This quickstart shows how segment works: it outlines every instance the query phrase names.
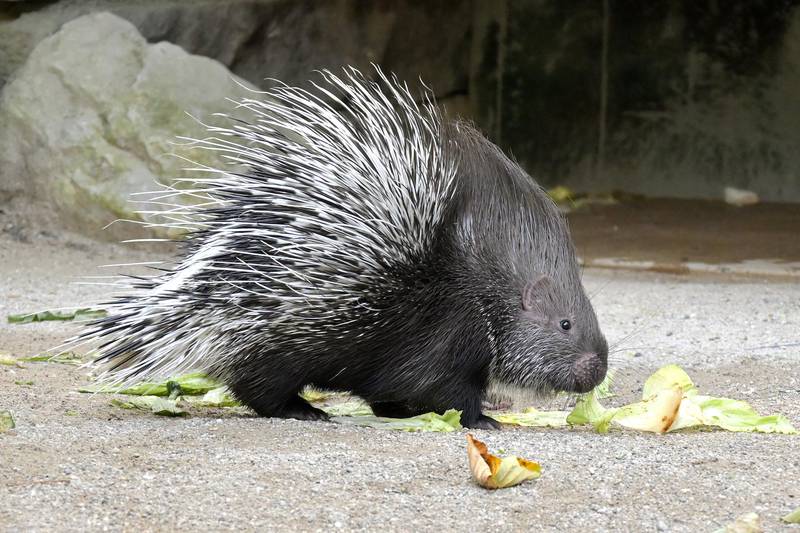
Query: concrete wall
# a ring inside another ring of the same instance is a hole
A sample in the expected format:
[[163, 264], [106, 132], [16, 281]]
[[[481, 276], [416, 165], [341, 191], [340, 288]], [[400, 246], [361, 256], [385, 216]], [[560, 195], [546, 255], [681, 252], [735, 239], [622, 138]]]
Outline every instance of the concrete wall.
[[475, 95], [475, 112], [503, 147], [513, 152], [524, 166], [546, 183], [566, 183], [579, 190], [600, 191], [618, 189], [658, 196], [719, 198], [725, 185], [754, 190], [765, 200], [800, 202], [800, 11], [795, 2], [777, 1], [639, 2], [631, 0], [582, 1], [574, 0], [508, 1], [490, 15], [496, 38], [483, 46], [483, 72], [495, 57], [494, 76], [483, 75], [484, 88]]

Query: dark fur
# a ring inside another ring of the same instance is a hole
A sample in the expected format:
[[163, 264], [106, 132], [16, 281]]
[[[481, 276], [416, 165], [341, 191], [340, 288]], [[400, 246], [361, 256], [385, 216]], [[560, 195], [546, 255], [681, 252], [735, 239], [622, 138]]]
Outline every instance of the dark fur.
[[[116, 301], [107, 318], [92, 323], [82, 338], [96, 342], [112, 378], [134, 381], [189, 367], [203, 369], [227, 383], [235, 395], [261, 415], [321, 420], [326, 415], [297, 396], [306, 385], [353, 392], [368, 401], [377, 415], [403, 417], [427, 411], [461, 410], [464, 426], [493, 428], [497, 424], [480, 412], [489, 384], [538, 391], [586, 391], [598, 384], [606, 372], [607, 346], [581, 282], [577, 260], [564, 217], [543, 190], [515, 164], [471, 127], [460, 123], [441, 125], [432, 106], [418, 113], [410, 95], [385, 78], [381, 78], [406, 109], [395, 114], [371, 83], [351, 74], [357, 109], [346, 114], [354, 129], [370, 135], [342, 134], [343, 123], [327, 120], [308, 127], [321, 128], [317, 142], [348, 140], [344, 146], [379, 154], [410, 173], [400, 181], [387, 183], [398, 188], [366, 198], [375, 189], [359, 186], [386, 178], [382, 165], [360, 154], [317, 151], [281, 132], [265, 135], [264, 125], [226, 134], [257, 145], [255, 151], [213, 139], [208, 144], [236, 156], [249, 169], [234, 177], [223, 175], [208, 191], [217, 206], [196, 213], [197, 228], [183, 245], [186, 256], [177, 268], [133, 283], [131, 294]], [[364, 182], [329, 177], [323, 191], [309, 168], [326, 169], [332, 153], [367, 165], [344, 169]], [[306, 126], [308, 108], [334, 113], [333, 108], [313, 108], [310, 103], [296, 115], [281, 107], [283, 129]], [[413, 216], [397, 205], [396, 190], [427, 196], [404, 199], [428, 210]], [[271, 96], [295, 104], [307, 93], [279, 88]], [[377, 151], [387, 138], [397, 141], [384, 152]], [[406, 152], [407, 132], [412, 132], [413, 152]], [[364, 222], [355, 233], [346, 225], [354, 220]], [[305, 249], [294, 246], [296, 242], [316, 244]], [[400, 187], [400, 183], [422, 185], [419, 189]], [[381, 249], [396, 244], [393, 254]], [[301, 281], [296, 286], [282, 278]]]
[[[231, 360], [215, 373], [227, 382], [236, 396], [260, 415], [318, 419], [326, 416], [297, 396], [304, 386], [350, 391], [366, 399], [378, 415], [401, 417], [453, 408], [462, 410], [462, 423], [469, 427], [495, 427], [495, 423], [480, 412], [491, 372], [501, 382], [539, 390], [587, 390], [598, 383], [605, 373], [607, 347], [581, 283], [577, 262], [564, 218], [546, 194], [520, 168], [471, 128], [461, 124], [448, 127], [448, 148], [459, 161], [458, 192], [435, 239], [435, 246], [411, 265], [387, 265], [384, 285], [363, 287], [363, 304], [375, 312], [357, 309], [326, 324], [327, 335], [321, 339], [286, 340], [285, 346], [267, 347], [231, 340]], [[576, 382], [574, 363], [584, 351], [597, 354], [590, 381]], [[567, 316], [575, 324], [570, 333], [558, 330], [557, 321]], [[529, 287], [529, 305], [523, 309], [524, 288]], [[251, 302], [255, 306], [268, 310], [268, 302]], [[258, 242], [252, 242], [254, 251], [261, 248]], [[239, 346], [246, 346], [246, 353], [239, 353]]]

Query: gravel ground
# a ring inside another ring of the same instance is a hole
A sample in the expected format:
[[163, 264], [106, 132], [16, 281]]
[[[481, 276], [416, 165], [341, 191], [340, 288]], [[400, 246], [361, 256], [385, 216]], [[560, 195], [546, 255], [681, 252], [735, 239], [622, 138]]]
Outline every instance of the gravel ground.
[[[409, 434], [331, 424], [256, 418], [223, 410], [196, 412], [189, 418], [168, 419], [111, 407], [108, 396], [78, 394], [75, 389], [86, 382], [85, 371], [72, 366], [30, 362], [22, 368], [0, 366], [0, 409], [12, 410], [18, 428], [0, 436], [0, 530], [176, 530], [436, 530], [713, 531], [747, 512], [758, 512], [766, 531], [791, 530], [778, 519], [800, 505], [800, 437], [706, 432], [654, 435], [620, 431], [601, 436], [585, 429], [474, 431], [492, 449], [540, 461], [544, 470], [541, 479], [502, 491], [488, 492], [472, 484], [466, 462], [465, 431], [447, 434]], [[584, 278], [607, 336], [621, 347], [615, 356], [622, 392], [632, 396], [645, 377], [663, 363], [683, 365], [704, 392], [747, 400], [759, 411], [783, 413], [800, 427], [800, 289], [797, 282], [586, 270]], [[107, 288], [70, 284], [79, 276], [96, 274], [95, 265], [148, 259], [141, 252], [64, 237], [36, 237], [25, 243], [0, 235], [0, 315], [74, 305], [104, 298]], [[77, 329], [70, 323], [10, 325], [0, 324], [0, 351], [27, 356], [55, 345]]]

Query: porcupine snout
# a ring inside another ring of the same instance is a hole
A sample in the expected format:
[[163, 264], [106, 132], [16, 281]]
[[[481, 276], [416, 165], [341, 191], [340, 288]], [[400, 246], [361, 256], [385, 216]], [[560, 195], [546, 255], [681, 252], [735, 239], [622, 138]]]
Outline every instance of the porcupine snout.
[[607, 359], [600, 354], [594, 352], [582, 353], [575, 362], [573, 368], [573, 374], [575, 382], [575, 391], [582, 393], [588, 392], [601, 383], [606, 374], [607, 368]]

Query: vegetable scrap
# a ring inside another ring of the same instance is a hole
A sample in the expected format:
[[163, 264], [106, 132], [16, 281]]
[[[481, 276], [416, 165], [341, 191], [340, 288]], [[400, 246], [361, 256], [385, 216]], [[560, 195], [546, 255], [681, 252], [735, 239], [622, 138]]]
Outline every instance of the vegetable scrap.
[[79, 366], [83, 363], [82, 357], [78, 354], [74, 352], [63, 352], [55, 355], [40, 354], [32, 356], [19, 358], [18, 361], [31, 362], [42, 362], [64, 364]]
[[781, 518], [782, 522], [793, 524], [800, 524], [800, 506], [798, 508], [786, 515]]
[[611, 423], [637, 430], [664, 433], [692, 427], [717, 427], [728, 431], [795, 434], [798, 432], [783, 415], [761, 416], [745, 401], [701, 395], [685, 371], [676, 365], [667, 365], [648, 378], [643, 387], [642, 401], [616, 408], [606, 408], [601, 405], [594, 390], [579, 401], [567, 420], [571, 425], [592, 424], [598, 432], [606, 433]]
[[527, 480], [539, 478], [541, 474], [541, 468], [538, 463], [513, 456], [500, 458], [489, 453], [486, 445], [468, 433], [467, 438], [467, 452], [470, 469], [475, 480], [480, 486], [489, 489], [500, 489], [517, 485]]
[[149, 411], [156, 415], [173, 417], [182, 416], [186, 416], [188, 413], [179, 407], [177, 400], [168, 399], [157, 396], [138, 396], [127, 400], [112, 399], [110, 404], [125, 409], [136, 409]]
[[47, 321], [89, 320], [101, 318], [107, 316], [107, 312], [103, 309], [83, 308], [72, 310], [73, 311], [49, 310], [33, 313], [17, 314], [7, 315], [7, 319], [9, 323], [22, 324]]
[[13, 417], [11, 413], [7, 410], [0, 410], [0, 434], [12, 429], [15, 428], [15, 422]]
[[381, 429], [387, 429], [411, 432], [429, 431], [438, 432], [452, 432], [462, 428], [460, 421], [461, 412], [451, 409], [440, 415], [432, 412], [408, 418], [395, 418], [371, 416], [336, 416], [332, 418], [334, 422], [351, 425], [370, 427]]
[[191, 373], [158, 382], [145, 382], [130, 386], [99, 385], [79, 388], [79, 392], [88, 393], [114, 393], [137, 396], [180, 396], [205, 394], [210, 391], [219, 388], [222, 384], [202, 373]]

